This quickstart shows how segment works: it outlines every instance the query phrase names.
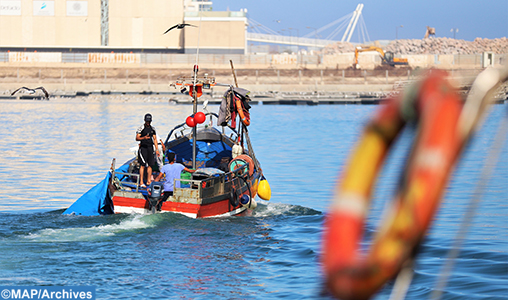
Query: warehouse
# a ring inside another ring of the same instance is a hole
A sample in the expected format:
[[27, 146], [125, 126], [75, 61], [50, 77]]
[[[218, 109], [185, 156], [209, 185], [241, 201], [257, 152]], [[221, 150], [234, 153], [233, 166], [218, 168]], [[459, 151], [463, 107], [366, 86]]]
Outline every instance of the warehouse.
[[[91, 52], [144, 52], [167, 53], [196, 53], [199, 34], [199, 47], [205, 53], [228, 53], [245, 54], [245, 33], [247, 21], [246, 12], [211, 12], [211, 2], [201, 8], [209, 11], [197, 12], [195, 1], [173, 0], [153, 0], [149, 1], [129, 0], [94, 0], [68, 1], [60, 0], [48, 1], [26, 0], [0, 0], [0, 51]], [[201, 27], [188, 27], [163, 34], [172, 25], [187, 22]]]

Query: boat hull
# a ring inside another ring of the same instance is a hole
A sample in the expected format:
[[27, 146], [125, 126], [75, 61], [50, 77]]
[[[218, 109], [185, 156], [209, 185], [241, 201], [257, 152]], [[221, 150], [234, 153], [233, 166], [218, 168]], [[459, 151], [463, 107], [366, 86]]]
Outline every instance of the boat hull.
[[[176, 202], [172, 201], [167, 201], [162, 204], [160, 212], [172, 212], [181, 214], [191, 218], [223, 217], [237, 215], [245, 212], [248, 208], [240, 205], [237, 207], [231, 207], [229, 199], [224, 200], [204, 205], [200, 204]], [[145, 198], [141, 199], [137, 197], [115, 196], [113, 198], [114, 209], [115, 213], [131, 213], [148, 214], [152, 213], [149, 202]]]
[[[132, 191], [118, 190], [112, 185], [109, 186], [109, 192], [112, 200], [114, 213], [133, 213], [148, 214], [156, 212], [172, 212], [182, 214], [191, 218], [223, 217], [241, 214], [249, 210], [251, 205], [242, 205], [239, 200], [242, 196], [247, 195], [254, 201], [257, 194], [257, 189], [261, 175], [261, 172], [256, 172], [248, 179], [240, 181], [238, 177], [229, 181], [237, 184], [236, 192], [231, 194], [232, 185], [228, 185], [220, 178], [211, 181], [207, 181], [207, 185], [211, 185], [208, 193], [201, 189], [202, 185], [198, 184], [198, 189], [180, 188], [176, 188], [173, 196], [168, 197], [167, 201], [163, 202], [159, 210], [154, 209], [150, 204], [149, 195], [144, 191]], [[210, 195], [207, 197], [199, 197], [204, 194]], [[222, 186], [215, 186], [214, 181], [217, 184]], [[214, 193], [214, 190], [219, 192]]]

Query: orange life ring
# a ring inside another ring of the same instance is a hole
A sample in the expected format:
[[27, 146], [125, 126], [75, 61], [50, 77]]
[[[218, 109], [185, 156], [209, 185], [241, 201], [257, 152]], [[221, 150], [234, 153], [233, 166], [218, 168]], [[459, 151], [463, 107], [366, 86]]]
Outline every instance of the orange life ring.
[[[351, 157], [334, 194], [332, 206], [325, 220], [322, 261], [328, 289], [337, 297], [343, 299], [368, 299], [388, 281], [394, 277], [408, 260], [412, 259], [432, 220], [456, 160], [460, 154], [465, 142], [457, 127], [463, 104], [457, 92], [445, 78], [446, 72], [433, 70], [424, 80], [403, 95], [391, 100], [381, 108], [365, 129], [362, 137]], [[364, 256], [360, 251], [365, 219], [370, 201], [373, 186], [389, 148], [407, 121], [417, 118], [419, 131], [401, 183], [390, 214], [382, 223], [375, 236], [369, 251]]]
[[236, 99], [236, 105], [237, 111], [242, 122], [245, 126], [249, 126], [250, 125], [250, 121], [247, 117], [246, 119], [243, 109], [243, 107], [241, 101], [239, 97], [234, 96]]

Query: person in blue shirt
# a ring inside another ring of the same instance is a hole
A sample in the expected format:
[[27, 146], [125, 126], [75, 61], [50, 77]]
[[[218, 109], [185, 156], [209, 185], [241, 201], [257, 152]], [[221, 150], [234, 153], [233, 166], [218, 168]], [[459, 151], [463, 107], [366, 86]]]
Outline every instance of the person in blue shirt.
[[[155, 181], [160, 181], [164, 175], [165, 176], [164, 183], [164, 195], [161, 202], [166, 201], [168, 197], [173, 195], [174, 187], [174, 179], [180, 177], [182, 171], [186, 171], [192, 173], [197, 170], [190, 169], [179, 163], [176, 163], [176, 154], [168, 151], [166, 157], [169, 163], [165, 165], [161, 168], [160, 172]], [[176, 180], [176, 187], [179, 188], [180, 186], [180, 182]]]

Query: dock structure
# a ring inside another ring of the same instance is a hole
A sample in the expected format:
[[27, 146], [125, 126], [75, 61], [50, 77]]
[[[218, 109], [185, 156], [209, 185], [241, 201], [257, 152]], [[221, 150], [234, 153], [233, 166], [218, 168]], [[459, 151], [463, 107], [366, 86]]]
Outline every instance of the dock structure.
[[[256, 93], [251, 93], [251, 104], [274, 105], [299, 105], [348, 104], [376, 104], [381, 103], [388, 93], [381, 92], [284, 92], [258, 92]], [[150, 91], [135, 92], [123, 91], [111, 91], [95, 90], [97, 91], [86, 92], [82, 91], [66, 92], [61, 91], [53, 93], [50, 97], [67, 98], [72, 98], [94, 96], [106, 96], [125, 95], [133, 98], [140, 97], [155, 97], [164, 99], [171, 103], [184, 105], [193, 103], [188, 96], [177, 92], [165, 92], [157, 93]], [[42, 99], [42, 96], [37, 94], [19, 94], [15, 95], [5, 94], [0, 96], [0, 100], [37, 100]], [[206, 93], [197, 101], [202, 104], [206, 101], [210, 104], [220, 105], [222, 101], [222, 94], [218, 93]]]
[[[309, 106], [320, 105], [366, 105], [381, 104], [395, 91], [387, 92], [379, 91], [377, 92], [255, 92], [250, 94], [251, 98], [250, 103], [254, 105], [305, 105]], [[131, 98], [151, 97], [159, 101], [166, 101], [173, 104], [180, 105], [191, 105], [193, 104], [189, 97], [178, 92], [126, 91], [112, 91], [96, 90], [91, 92], [85, 91], [65, 92], [61, 91], [52, 94], [51, 97], [56, 98], [65, 98], [94, 97], [123, 96]], [[15, 95], [5, 94], [0, 94], [0, 100], [45, 100], [43, 95], [35, 94], [19, 94]], [[210, 105], [220, 105], [222, 101], [222, 94], [218, 93], [206, 93], [198, 100], [198, 104], [202, 104], [206, 102]], [[503, 88], [496, 96], [494, 103], [499, 104], [508, 103], [508, 88]]]
[[[251, 94], [251, 104], [274, 105], [313, 105], [336, 104], [340, 105], [349, 104], [379, 104], [385, 99], [387, 94], [382, 92], [358, 92], [336, 93], [312, 92], [291, 92], [287, 93], [273, 92], [266, 92], [262, 93], [255, 93]], [[221, 96], [213, 95], [203, 96], [202, 102], [207, 101], [210, 104], [220, 104], [222, 100]], [[168, 100], [178, 104], [188, 104], [188, 100], [180, 96], [173, 96]]]

